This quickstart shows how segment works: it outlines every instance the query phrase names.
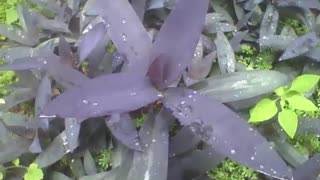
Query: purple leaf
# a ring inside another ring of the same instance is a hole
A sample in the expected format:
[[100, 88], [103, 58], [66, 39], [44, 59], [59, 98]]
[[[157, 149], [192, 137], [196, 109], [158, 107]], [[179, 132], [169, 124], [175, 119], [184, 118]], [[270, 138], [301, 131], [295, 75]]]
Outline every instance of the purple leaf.
[[114, 137], [120, 142], [124, 145], [131, 149], [139, 151], [142, 151], [141, 143], [139, 137], [138, 138], [138, 133], [135, 125], [129, 114], [114, 114], [110, 116], [112, 117], [106, 119], [105, 122]]
[[104, 24], [102, 23], [100, 23], [96, 25], [90, 30], [81, 37], [79, 47], [79, 56], [80, 61], [82, 61], [86, 59], [92, 52], [94, 50], [101, 40], [103, 40], [106, 33], [106, 28]]
[[151, 64], [150, 69], [158, 69], [154, 66], [160, 65], [160, 67], [163, 67], [164, 72], [160, 72], [159, 76], [163, 75], [163, 80], [159, 85], [158, 81], [157, 83], [159, 87], [166, 87], [173, 83], [192, 62], [193, 53], [196, 47], [201, 35], [203, 25], [208, 7], [208, 0], [201, 0], [196, 2], [192, 0], [186, 0], [177, 2], [175, 9], [171, 11], [171, 12], [163, 24], [157, 36], [152, 49], [151, 60], [161, 61], [159, 62]]
[[38, 155], [35, 161], [35, 163], [39, 165], [39, 167], [43, 168], [49, 166], [54, 163], [61, 159], [63, 156], [71, 151], [68, 144], [67, 139], [65, 132], [64, 130], [63, 132], [58, 135], [44, 151]]
[[277, 88], [281, 86], [287, 85], [289, 83], [289, 79], [287, 75], [276, 71], [262, 70], [256, 70], [252, 71], [249, 71], [230, 73], [227, 75], [223, 75], [213, 76], [190, 86], [190, 88], [196, 90], [205, 95], [221, 102], [228, 102], [241, 100], [273, 92]]
[[168, 159], [168, 147], [169, 141], [168, 143], [169, 134], [168, 121], [171, 117], [162, 109], [156, 116], [153, 113], [149, 113], [148, 119], [145, 122], [139, 134], [144, 146], [144, 152], [135, 152], [133, 161], [131, 170], [130, 169], [128, 177], [131, 179], [141, 179], [142, 176], [144, 179], [157, 180], [162, 180], [166, 179], [167, 175]]
[[236, 32], [232, 39], [230, 40], [230, 44], [234, 51], [237, 52], [240, 50], [240, 46], [241, 42], [248, 33], [248, 30], [244, 31], [240, 31]]
[[246, 10], [250, 10], [254, 8], [264, 0], [248, 0], [244, 5], [244, 9]]
[[300, 37], [295, 40], [290, 44], [288, 46], [285, 51], [281, 56], [279, 59], [280, 60], [284, 60], [296, 57], [305, 53], [317, 46], [320, 41], [316, 34], [317, 33], [311, 32]]
[[20, 88], [22, 89], [17, 89], [17, 90], [2, 98], [4, 101], [4, 103], [0, 105], [0, 111], [2, 112], [7, 110], [19, 104], [32, 99], [34, 98], [36, 94], [35, 90], [27, 88]]
[[[45, 76], [42, 80], [38, 88], [38, 91], [35, 100], [35, 114], [37, 118], [43, 110], [44, 108], [49, 102], [50, 101], [52, 96], [51, 81], [48, 77], [49, 76]], [[48, 129], [49, 125], [49, 123], [47, 118], [42, 118], [37, 120], [41, 121], [39, 122], [39, 126], [43, 129]]]
[[274, 7], [271, 5], [270, 4], [267, 8], [262, 20], [260, 27], [260, 32], [259, 37], [260, 47], [264, 47], [263, 40], [268, 38], [270, 36], [275, 34], [277, 29], [279, 17], [279, 14], [275, 7]]
[[86, 174], [91, 175], [93, 175], [97, 173], [98, 171], [96, 166], [95, 161], [92, 156], [89, 150], [86, 150], [84, 156], [83, 162], [85, 171], [86, 171]]
[[[110, 0], [105, 0], [103, 1], [99, 1], [99, 6], [104, 8], [102, 15], [106, 22], [106, 26], [108, 29], [108, 33], [110, 37], [120, 53], [124, 55], [129, 61], [128, 70], [139, 71], [142, 69], [146, 71], [150, 60], [146, 57], [151, 47], [152, 43], [142, 23], [130, 4], [127, 0], [116, 0], [118, 1]], [[118, 10], [121, 9], [121, 11]]]
[[36, 45], [39, 41], [39, 37], [32, 35], [28, 32], [21, 30], [9, 25], [0, 24], [0, 34], [14, 41], [25, 45], [32, 46]]
[[45, 109], [43, 113], [45, 115], [56, 115], [60, 117], [70, 117], [84, 119], [91, 117], [95, 117], [107, 115], [114, 113], [121, 113], [135, 110], [155, 101], [161, 97], [160, 93], [154, 89], [150, 81], [141, 75], [129, 73], [119, 73], [108, 75], [100, 76], [94, 79], [83, 82], [80, 87], [70, 88], [51, 102]]
[[[214, 147], [217, 151], [246, 166], [273, 177], [280, 178], [286, 178], [291, 177], [291, 172], [285, 163], [277, 153], [272, 149], [267, 141], [254, 129], [234, 112], [219, 102], [201, 95], [194, 91], [180, 88], [172, 88], [165, 91], [164, 105], [172, 111], [174, 116], [179, 119], [182, 124], [190, 127], [191, 130], [201, 137], [205, 142]], [[239, 141], [239, 139], [246, 139], [246, 141]], [[233, 134], [229, 134], [231, 130]]]
[[73, 54], [71, 48], [71, 47], [68, 43], [63, 36], [60, 36], [58, 50], [59, 48], [59, 55], [63, 63], [66, 64], [72, 65], [73, 63]]
[[37, 31], [35, 24], [36, 22], [34, 18], [31, 14], [28, 8], [24, 4], [22, 5], [18, 5], [17, 8], [17, 13], [19, 17], [19, 23], [26, 32], [33, 33], [33, 34], [38, 33], [38, 29]]
[[304, 8], [320, 9], [320, 2], [317, 0], [278, 0], [274, 2], [278, 5], [276, 6], [294, 6]]
[[33, 141], [29, 148], [29, 151], [32, 153], [38, 153], [42, 152], [42, 150], [39, 139], [38, 134], [38, 133], [37, 131], [34, 137]]
[[312, 180], [316, 180], [318, 176], [320, 173], [320, 154], [317, 154], [300, 166], [295, 169], [293, 173], [294, 180], [307, 180], [305, 179]]
[[69, 150], [72, 152], [77, 148], [79, 144], [78, 140], [80, 131], [80, 123], [78, 122], [79, 120], [72, 118], [66, 118], [65, 121], [65, 129], [66, 139], [66, 143], [68, 143]]
[[9, 142], [0, 146], [0, 164], [3, 164], [12, 161], [17, 158], [22, 154], [27, 152], [28, 150], [28, 148], [32, 142], [28, 139], [26, 139], [19, 137], [13, 137], [15, 138], [11, 138]]
[[215, 43], [217, 47], [217, 51], [218, 61], [221, 73], [223, 74], [228, 73], [235, 72], [235, 62], [236, 62], [234, 53], [232, 48], [228, 40], [222, 31], [217, 33], [217, 38], [215, 41]]
[[177, 134], [170, 139], [169, 154], [170, 157], [174, 157], [174, 156], [182, 154], [191, 150], [194, 148], [200, 143], [201, 139], [196, 135], [187, 127], [183, 127]]
[[143, 20], [146, 9], [147, 0], [133, 0], [132, 2], [132, 6], [140, 20]]

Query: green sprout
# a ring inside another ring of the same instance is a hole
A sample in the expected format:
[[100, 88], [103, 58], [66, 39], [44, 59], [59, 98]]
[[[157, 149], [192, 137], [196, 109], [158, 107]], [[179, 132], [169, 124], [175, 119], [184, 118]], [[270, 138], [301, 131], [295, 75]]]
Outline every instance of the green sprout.
[[258, 173], [257, 173], [253, 170], [236, 163], [230, 160], [225, 160], [220, 166], [208, 172], [208, 174], [209, 178], [213, 179], [222, 180], [258, 180]]
[[[249, 122], [254, 123], [264, 122], [273, 118], [278, 113], [278, 121], [280, 125], [290, 138], [294, 138], [296, 132], [298, 127], [298, 117], [297, 110], [308, 112], [319, 111], [318, 107], [313, 104], [313, 102], [306, 98], [304, 95], [310, 91], [318, 84], [320, 77], [319, 75], [303, 74], [305, 75], [298, 76], [292, 83], [290, 88], [286, 86], [276, 89], [275, 93], [277, 97], [273, 98], [265, 98], [258, 102], [255, 107], [250, 110], [250, 117]], [[278, 108], [277, 104], [279, 102], [281, 111], [280, 112]]]
[[100, 171], [101, 172], [107, 171], [108, 169], [111, 165], [111, 150], [109, 149], [104, 149], [100, 151], [97, 155], [95, 159], [96, 159], [97, 164]]
[[302, 153], [307, 154], [310, 156], [312, 156], [318, 153], [320, 153], [320, 144], [319, 135], [317, 134], [308, 134], [306, 135], [300, 135], [296, 136], [294, 140], [288, 140], [288, 142], [294, 146], [298, 151]]

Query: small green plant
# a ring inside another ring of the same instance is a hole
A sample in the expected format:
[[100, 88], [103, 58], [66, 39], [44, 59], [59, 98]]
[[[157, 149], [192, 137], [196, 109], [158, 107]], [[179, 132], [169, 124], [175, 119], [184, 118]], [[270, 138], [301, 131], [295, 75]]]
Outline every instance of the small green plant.
[[208, 172], [208, 176], [212, 179], [221, 180], [258, 180], [258, 174], [251, 169], [245, 167], [234, 162], [230, 160], [226, 160], [218, 167]]
[[236, 54], [236, 59], [240, 62], [246, 65], [248, 70], [258, 69], [259, 70], [267, 70], [272, 69], [272, 64], [274, 57], [274, 53], [273, 51], [268, 49], [263, 51], [259, 53], [255, 47], [245, 44], [241, 46], [239, 53]]
[[[253, 123], [257, 123], [266, 121], [271, 119], [278, 113], [278, 120], [280, 125], [288, 135], [289, 137], [293, 138], [296, 132], [298, 125], [298, 116], [296, 110], [304, 111], [308, 112], [317, 111], [318, 109], [313, 103], [303, 95], [308, 92], [317, 85], [320, 78], [318, 75], [305, 74], [298, 77], [293, 81], [291, 87], [281, 87], [275, 90], [276, 98], [267, 98], [263, 99], [259, 102], [250, 111], [250, 117], [249, 122]], [[277, 104], [279, 101], [281, 110], [279, 113], [277, 112], [279, 111]]]
[[309, 32], [309, 30], [307, 26], [302, 23], [298, 20], [293, 18], [287, 18], [279, 23], [283, 26], [288, 25], [292, 27], [297, 35], [300, 36], [301, 36]]
[[26, 172], [23, 177], [24, 177], [24, 180], [42, 180], [44, 175], [42, 170], [43, 169], [39, 168], [38, 164], [34, 163], [31, 163], [28, 167], [20, 165], [20, 161], [21, 160], [17, 159], [13, 161], [12, 162], [12, 166], [5, 167], [3, 172], [0, 171], [0, 180], [6, 179], [5, 178], [5, 172], [10, 170], [11, 169], [18, 168], [25, 169], [26, 171]]
[[108, 169], [111, 165], [111, 153], [110, 149], [105, 149], [101, 150], [97, 155], [96, 158], [95, 158], [100, 172], [107, 171]]

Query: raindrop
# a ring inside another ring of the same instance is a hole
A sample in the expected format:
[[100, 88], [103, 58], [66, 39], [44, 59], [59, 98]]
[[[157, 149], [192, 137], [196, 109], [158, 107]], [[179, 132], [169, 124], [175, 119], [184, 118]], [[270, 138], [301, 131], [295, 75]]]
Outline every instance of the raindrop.
[[182, 101], [181, 104], [182, 105], [186, 103], [185, 101]]
[[126, 20], [124, 18], [122, 21], [122, 24], [126, 24]]
[[236, 151], [232, 149], [230, 152], [231, 154], [235, 154], [236, 152]]
[[72, 133], [69, 135], [74, 136], [74, 133]]
[[95, 102], [96, 103], [92, 103], [93, 106], [97, 106], [99, 104]]
[[84, 104], [88, 104], [88, 101], [87, 100], [83, 100], [82, 101]]
[[193, 96], [192, 95], [188, 95], [188, 98], [192, 98]]
[[154, 139], [152, 139], [153, 144], [155, 142], [157, 141]]
[[127, 36], [124, 34], [122, 34], [122, 39], [125, 43], [127, 40]]
[[148, 135], [151, 133], [149, 131], [145, 133]]
[[250, 126], [249, 131], [253, 131], [253, 127], [252, 129]]
[[251, 160], [254, 160], [255, 159], [253, 155], [251, 158]]
[[43, 64], [47, 64], [47, 61], [43, 61]]
[[260, 169], [264, 169], [264, 166], [262, 165], [259, 166]]
[[183, 66], [179, 63], [178, 66], [179, 67]]
[[135, 145], [138, 146], [140, 145], [139, 142], [136, 142]]
[[108, 23], [106, 23], [105, 26], [107, 29], [110, 28], [110, 24]]
[[159, 98], [163, 98], [164, 97], [162, 93], [160, 93], [157, 95]]
[[145, 144], [145, 147], [149, 147], [149, 144]]
[[130, 96], [134, 96], [138, 94], [136, 92], [132, 92], [131, 91]]

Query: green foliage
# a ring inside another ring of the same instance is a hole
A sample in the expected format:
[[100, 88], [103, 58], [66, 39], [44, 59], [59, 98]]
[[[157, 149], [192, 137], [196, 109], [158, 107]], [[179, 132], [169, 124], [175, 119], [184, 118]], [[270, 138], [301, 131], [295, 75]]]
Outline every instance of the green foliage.
[[307, 155], [312, 156], [315, 154], [320, 153], [320, 146], [319, 135], [317, 134], [310, 134], [306, 135], [299, 135], [294, 138], [296, 139], [290, 140], [287, 141], [294, 146], [299, 152], [309, 154]]
[[39, 168], [37, 164], [33, 163], [31, 164], [30, 164], [25, 175], [24, 176], [24, 180], [39, 180], [43, 179], [43, 173], [41, 169]]
[[274, 59], [274, 52], [270, 50], [265, 50], [259, 53], [255, 47], [245, 44], [243, 45], [241, 45], [239, 53], [236, 54], [236, 59], [240, 62], [246, 65], [248, 70], [258, 69], [259, 70], [267, 70], [272, 69], [272, 63]]
[[298, 77], [293, 81], [291, 86], [290, 89], [291, 91], [295, 91], [301, 93], [305, 93], [311, 90], [318, 82], [320, 78], [320, 76], [318, 75], [305, 74]]
[[3, 180], [4, 177], [1, 171], [0, 173], [0, 180]]
[[288, 135], [289, 137], [294, 138], [295, 132], [297, 131], [298, 125], [298, 117], [296, 113], [292, 110], [288, 109], [283, 109], [278, 115], [278, 121], [280, 125]]
[[145, 115], [144, 114], [138, 117], [134, 118], [134, 122], [137, 128], [138, 126], [138, 128], [142, 127], [143, 123], [144, 124], [145, 119]]
[[100, 172], [107, 171], [111, 164], [111, 150], [109, 149], [104, 149], [100, 151], [95, 157], [96, 158], [94, 158], [98, 166]]
[[298, 127], [298, 121], [299, 111], [310, 112], [315, 112], [319, 111], [318, 107], [314, 105], [312, 101], [304, 97], [304, 93], [308, 92], [316, 86], [319, 82], [320, 76], [316, 75], [305, 74], [298, 77], [293, 81], [290, 88], [286, 87], [280, 87], [274, 91], [277, 96], [276, 100], [272, 100], [267, 98], [263, 99], [259, 102], [250, 111], [250, 117], [249, 122], [255, 123], [269, 120], [276, 115], [279, 110], [276, 104], [279, 100], [281, 110], [278, 114], [278, 121], [280, 125], [288, 135], [289, 137], [294, 138], [294, 136]]
[[291, 26], [294, 30], [297, 35], [300, 36], [301, 36], [309, 32], [309, 31], [308, 27], [298, 20], [293, 18], [286, 18], [285, 20], [280, 22], [280, 25], [284, 26], [287, 25]]
[[262, 122], [270, 119], [274, 116], [275, 116], [278, 111], [277, 107], [276, 102], [275, 100], [271, 100], [271, 99], [266, 98], [264, 99], [263, 99], [259, 102], [256, 105], [251, 111], [250, 113], [250, 117], [249, 122]]
[[258, 180], [258, 174], [251, 169], [245, 167], [230, 160], [226, 160], [218, 167], [208, 172], [208, 176], [212, 179], [219, 180]]

